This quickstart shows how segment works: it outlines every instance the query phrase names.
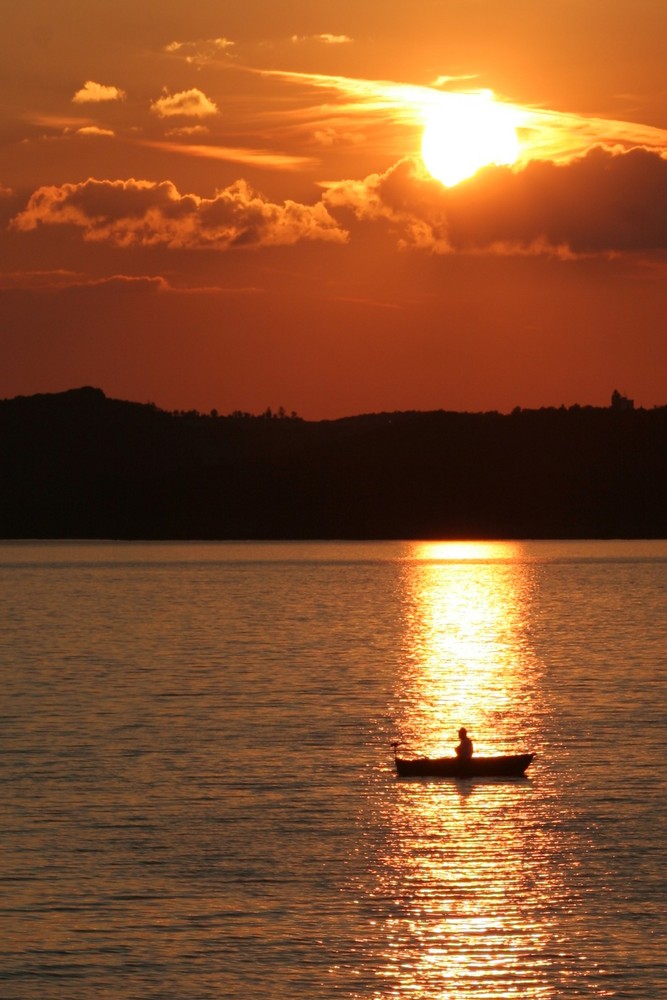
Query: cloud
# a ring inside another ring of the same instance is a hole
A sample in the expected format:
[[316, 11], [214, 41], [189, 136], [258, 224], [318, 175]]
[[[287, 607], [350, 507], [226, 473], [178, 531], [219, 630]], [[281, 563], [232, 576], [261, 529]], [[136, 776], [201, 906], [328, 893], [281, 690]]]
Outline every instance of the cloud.
[[642, 146], [660, 151], [667, 151], [667, 130], [638, 123], [552, 111], [496, 99], [490, 91], [439, 89], [472, 79], [468, 76], [436, 78], [436, 86], [424, 86], [384, 80], [363, 79], [332, 75], [267, 69], [254, 72], [301, 87], [310, 87], [315, 92], [323, 90], [327, 92], [326, 103], [315, 103], [313, 110], [313, 130], [326, 128], [332, 116], [338, 117], [340, 127], [349, 130], [354, 126], [377, 129], [379, 125], [394, 131], [398, 128], [422, 129], [426, 121], [441, 110], [445, 112], [454, 101], [458, 107], [465, 96], [490, 95], [511, 117], [520, 134], [523, 163], [533, 158], [566, 160], [599, 144], [617, 145], [626, 149]]
[[345, 210], [361, 221], [386, 223], [404, 246], [423, 247], [439, 252], [598, 254], [667, 250], [667, 158], [639, 147], [626, 152], [597, 147], [565, 164], [533, 160], [520, 170], [490, 166], [468, 181], [445, 189], [413, 159], [405, 158], [383, 174], [374, 174], [361, 181], [345, 181], [326, 186], [323, 201], [333, 215]]
[[329, 126], [319, 129], [315, 129], [312, 133], [312, 138], [317, 145], [327, 148], [329, 148], [339, 145], [359, 145], [365, 141], [366, 137], [363, 133], [341, 132], [333, 127]]
[[326, 185], [323, 202], [333, 214], [343, 210], [362, 222], [386, 223], [396, 236], [401, 246], [421, 247], [438, 252], [447, 252], [453, 249], [448, 239], [443, 186], [425, 173], [413, 158], [408, 157], [400, 161], [383, 174], [373, 174], [362, 180], [347, 180]]
[[202, 47], [208, 47], [214, 51], [225, 51], [234, 45], [234, 42], [224, 37], [217, 37], [217, 38], [194, 41], [183, 41], [185, 42], [173, 41], [165, 46], [165, 51], [171, 54], [176, 53], [190, 52], [194, 49], [198, 49]]
[[290, 170], [297, 170], [314, 167], [317, 161], [307, 157], [279, 153], [268, 150], [207, 144], [178, 143], [152, 140], [137, 140], [138, 144], [151, 148], [161, 149], [165, 151], [179, 154], [238, 163], [267, 169]]
[[208, 135], [209, 131], [208, 127], [203, 125], [194, 125], [192, 126], [186, 126], [176, 127], [168, 130], [164, 133], [168, 137], [186, 137]]
[[173, 41], [164, 47], [164, 51], [169, 55], [178, 56], [190, 64], [200, 67], [218, 60], [221, 54], [229, 58], [235, 43], [224, 37], [192, 41]]
[[195, 296], [205, 293], [229, 297], [256, 296], [264, 294], [264, 289], [255, 285], [176, 285], [160, 274], [146, 275], [113, 274], [103, 278], [91, 278], [81, 272], [64, 269], [0, 273], [0, 292], [29, 292], [45, 294], [105, 290], [121, 293], [166, 294], [190, 295]]
[[255, 70], [259, 75], [277, 79], [302, 87], [309, 86], [315, 91], [327, 90], [327, 104], [334, 105], [336, 115], [344, 115], [351, 122], [360, 117], [372, 119], [380, 118], [414, 125], [423, 121], [422, 110], [443, 98], [443, 94], [431, 88], [409, 84], [400, 84], [387, 81], [369, 80], [331, 75], [278, 70]]
[[428, 175], [420, 162], [407, 156], [385, 172], [323, 185], [322, 200], [310, 206], [288, 200], [281, 204], [271, 202], [240, 180], [209, 198], [179, 192], [171, 181], [89, 179], [84, 183], [39, 187], [10, 225], [15, 231], [30, 232], [42, 226], [70, 225], [80, 230], [85, 240], [111, 243], [118, 246], [164, 246], [174, 249], [206, 249], [222, 251], [233, 248], [287, 245], [313, 240], [344, 243], [360, 224], [375, 229], [379, 239], [389, 238], [402, 247], [441, 253], [492, 254], [544, 254], [564, 257], [667, 251], [667, 158], [641, 147], [626, 151], [597, 147], [569, 162], [533, 161], [521, 168], [488, 167], [469, 180], [448, 189]]
[[80, 228], [86, 241], [106, 241], [122, 247], [138, 246], [149, 247], [161, 245], [174, 249], [198, 249], [227, 250], [231, 248], [288, 245], [304, 240], [321, 240], [340, 243], [346, 241], [347, 233], [335, 221], [321, 202], [311, 206], [288, 201], [281, 205], [268, 202], [241, 180], [216, 193], [213, 198], [203, 198], [193, 194], [181, 195], [172, 183], [130, 179], [117, 181], [89, 179], [83, 183], [41, 187], [33, 193], [26, 208], [12, 220], [11, 227], [16, 231], [30, 232], [41, 226], [68, 225]]
[[114, 136], [115, 134], [112, 130], [106, 129], [93, 125], [85, 126], [78, 129], [76, 133], [77, 135], [88, 136]]
[[342, 44], [351, 44], [353, 40], [350, 36], [339, 34], [323, 33], [314, 36], [315, 40], [319, 41], [325, 44], [331, 44], [335, 45]]
[[477, 78], [477, 74], [472, 74], [453, 76], [440, 74], [431, 82], [431, 87], [436, 88], [442, 88], [450, 86], [452, 84], [458, 84], [465, 81], [473, 80]]
[[667, 130], [639, 123], [530, 108], [508, 105], [515, 108], [517, 126], [525, 152], [523, 158], [524, 162], [532, 159], [557, 160], [564, 162], [575, 156], [583, 154], [592, 148], [601, 145], [627, 150], [640, 146], [660, 152], [667, 150]]
[[312, 41], [318, 42], [324, 44], [338, 45], [343, 44], [351, 44], [353, 39], [346, 35], [337, 35], [330, 33], [321, 33], [319, 34], [305, 36], [293, 35], [291, 41], [296, 44]]
[[186, 117], [201, 118], [219, 113], [217, 106], [200, 90], [195, 88], [172, 95], [167, 93], [150, 104], [151, 110], [161, 118], [180, 116]]
[[76, 92], [72, 99], [72, 103], [85, 103], [96, 102], [119, 101], [125, 100], [126, 96], [124, 91], [114, 86], [109, 86], [101, 84], [88, 80], [81, 89]]
[[0, 288], [4, 291], [11, 289], [27, 290], [56, 289], [82, 283], [83, 278], [80, 273], [65, 269], [42, 270], [0, 273]]
[[132, 275], [116, 274], [100, 278], [91, 278], [80, 272], [64, 269], [11, 272], [0, 275], [0, 291], [27, 291], [48, 293], [84, 289], [108, 288], [120, 292], [162, 292], [171, 290], [171, 285], [162, 275]]

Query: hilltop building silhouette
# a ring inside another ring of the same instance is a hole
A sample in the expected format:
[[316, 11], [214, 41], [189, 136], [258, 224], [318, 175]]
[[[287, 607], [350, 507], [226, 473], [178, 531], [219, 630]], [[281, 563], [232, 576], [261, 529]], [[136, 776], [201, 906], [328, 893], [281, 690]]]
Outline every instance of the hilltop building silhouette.
[[613, 390], [611, 398], [611, 408], [617, 410], [634, 410], [634, 400], [624, 396], [616, 389]]

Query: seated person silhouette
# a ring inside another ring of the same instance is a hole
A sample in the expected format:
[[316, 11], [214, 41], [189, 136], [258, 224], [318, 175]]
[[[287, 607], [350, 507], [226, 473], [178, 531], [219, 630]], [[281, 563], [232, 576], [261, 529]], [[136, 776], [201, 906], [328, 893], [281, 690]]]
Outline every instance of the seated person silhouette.
[[468, 737], [466, 729], [462, 727], [458, 732], [458, 734], [460, 741], [455, 750], [458, 759], [463, 762], [468, 761], [472, 758], [473, 752], [473, 745], [472, 740]]

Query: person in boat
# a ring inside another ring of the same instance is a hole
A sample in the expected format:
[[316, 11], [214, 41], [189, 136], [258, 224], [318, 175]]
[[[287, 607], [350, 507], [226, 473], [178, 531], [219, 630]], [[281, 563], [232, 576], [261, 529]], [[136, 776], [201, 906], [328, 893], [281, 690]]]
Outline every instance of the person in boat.
[[455, 750], [457, 756], [460, 761], [468, 761], [472, 758], [473, 752], [473, 742], [467, 734], [467, 730], [463, 727], [459, 729], [458, 734], [460, 741]]

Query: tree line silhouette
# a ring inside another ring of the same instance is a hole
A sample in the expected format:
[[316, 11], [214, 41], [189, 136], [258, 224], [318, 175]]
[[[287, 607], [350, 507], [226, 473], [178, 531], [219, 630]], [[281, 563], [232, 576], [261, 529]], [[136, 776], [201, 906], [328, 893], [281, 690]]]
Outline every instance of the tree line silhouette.
[[99, 388], [85, 388], [0, 401], [0, 536], [6, 538], [241, 539], [408, 538], [665, 538], [667, 525], [667, 406], [646, 410], [630, 406], [517, 409], [510, 414], [438, 411], [379, 413], [327, 421], [307, 421], [282, 409], [260, 415], [161, 411], [157, 406], [110, 399]]

